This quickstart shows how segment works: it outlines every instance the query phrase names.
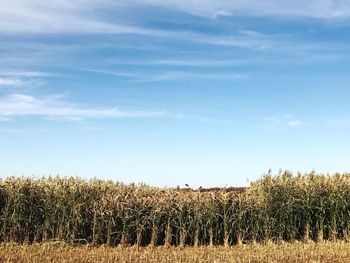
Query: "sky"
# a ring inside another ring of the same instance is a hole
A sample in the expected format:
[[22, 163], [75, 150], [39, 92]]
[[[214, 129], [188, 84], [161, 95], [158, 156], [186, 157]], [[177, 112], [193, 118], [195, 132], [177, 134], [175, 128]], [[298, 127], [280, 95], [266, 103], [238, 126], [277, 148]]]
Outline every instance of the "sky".
[[170, 187], [189, 185], [193, 187], [234, 186], [245, 186], [258, 179], [271, 168], [273, 173], [278, 173], [279, 169], [305, 173], [314, 170], [320, 173], [349, 172], [350, 126], [350, 2], [343, 0], [278, 1], [242, 0], [169, 0], [165, 1], [153, 0], [51, 0], [0, 0], [0, 177], [17, 176], [76, 176], [82, 178], [110, 179], [127, 183], [131, 182]]

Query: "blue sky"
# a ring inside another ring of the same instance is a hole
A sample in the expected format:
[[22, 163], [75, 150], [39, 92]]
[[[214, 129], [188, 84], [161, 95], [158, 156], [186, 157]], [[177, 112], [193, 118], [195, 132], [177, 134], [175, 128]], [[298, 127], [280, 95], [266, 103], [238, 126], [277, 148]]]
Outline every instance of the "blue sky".
[[0, 5], [0, 176], [46, 176], [51, 175], [91, 177], [127, 182], [140, 182], [160, 186], [182, 186], [186, 183], [193, 187], [204, 186], [241, 186], [257, 179], [270, 168], [276, 173], [280, 168], [304, 172], [315, 170], [322, 173], [349, 172], [350, 92], [350, 3], [346, 1], [314, 0], [302, 3], [291, 1], [192, 0], [94, 1], [49, 1], [1, 0]]

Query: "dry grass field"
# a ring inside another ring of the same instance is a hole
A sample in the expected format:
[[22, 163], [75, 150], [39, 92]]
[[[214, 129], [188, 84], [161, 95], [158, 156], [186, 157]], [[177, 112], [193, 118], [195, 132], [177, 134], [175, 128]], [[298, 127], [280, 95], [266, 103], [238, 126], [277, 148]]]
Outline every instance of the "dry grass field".
[[174, 263], [178, 262], [191, 263], [206, 263], [261, 262], [310, 262], [314, 263], [319, 262], [350, 262], [350, 243], [340, 242], [323, 242], [319, 243], [311, 242], [306, 243], [296, 242], [292, 244], [288, 243], [278, 244], [265, 244], [234, 246], [230, 248], [225, 248], [221, 246], [213, 247], [186, 247], [182, 248], [178, 247], [147, 247], [143, 248], [129, 247], [116, 247], [100, 246], [96, 247], [92, 246], [70, 246], [58, 243], [47, 243], [28, 245], [21, 245], [10, 243], [0, 245], [0, 263], [11, 262], [27, 263], [48, 262], [73, 263], [105, 262], [132, 263], [136, 262], [145, 263], [161, 263], [165, 262]]

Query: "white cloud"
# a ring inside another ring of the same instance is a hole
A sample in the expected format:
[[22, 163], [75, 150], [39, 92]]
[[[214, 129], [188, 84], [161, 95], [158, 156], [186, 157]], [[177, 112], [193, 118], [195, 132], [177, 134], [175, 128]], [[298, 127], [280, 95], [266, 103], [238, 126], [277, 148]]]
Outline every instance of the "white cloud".
[[236, 15], [263, 16], [272, 15], [276, 16], [307, 17], [325, 19], [348, 18], [350, 15], [350, 2], [346, 0], [318, 0], [300, 1], [282, 0], [278, 1], [274, 0], [267, 0], [263, 1], [259, 0], [218, 0], [214, 1], [210, 0], [170, 0], [166, 1], [156, 0], [125, 0], [124, 3], [146, 5], [160, 6], [185, 12], [197, 15], [210, 17], [215, 19], [219, 16]]
[[217, 119], [202, 117], [200, 117], [196, 119], [198, 120], [198, 121], [206, 123], [221, 124], [231, 124], [232, 122], [231, 120], [225, 119]]
[[15, 78], [6, 78], [0, 77], [0, 87], [3, 86], [10, 86], [17, 87], [25, 85], [25, 82], [23, 80]]
[[[29, 2], [21, 0], [10, 1], [6, 0], [0, 3], [0, 32], [5, 33], [17, 34], [22, 33], [42, 33], [46, 34], [57, 33], [95, 33], [118, 34], [134, 34], [158, 38], [177, 40], [213, 45], [238, 47], [262, 50], [276, 46], [273, 40], [270, 36], [261, 34], [251, 35], [240, 32], [230, 36], [217, 36], [189, 31], [180, 31], [153, 29], [146, 28], [142, 26], [132, 26], [116, 22], [106, 22], [103, 17], [94, 14], [93, 3], [88, 1], [80, 6], [78, 4], [72, 5], [67, 4], [55, 5], [50, 2], [36, 1]], [[106, 9], [113, 4], [107, 1], [103, 1], [101, 9]]]
[[86, 107], [65, 101], [63, 95], [54, 95], [43, 97], [37, 97], [21, 94], [11, 94], [0, 98], [0, 118], [9, 119], [17, 117], [33, 116], [51, 118], [57, 118], [69, 120], [80, 120], [90, 118], [116, 118], [139, 117], [152, 117], [164, 115], [164, 112], [141, 111], [123, 111], [116, 108], [106, 108]]
[[172, 32], [161, 32], [158, 36], [173, 39], [183, 40], [187, 41], [211, 45], [225, 46], [232, 47], [247, 48], [257, 50], [263, 50], [271, 48], [276, 47], [281, 44], [281, 36], [273, 35], [275, 36], [257, 33], [255, 34], [247, 34], [246, 31], [239, 31], [234, 34], [226, 35], [212, 35], [199, 33], [188, 31], [184, 31]]
[[278, 1], [274, 0], [218, 0], [214, 1], [210, 0], [104, 0], [78, 0], [74, 1], [68, 0], [53, 0], [49, 1], [41, 0], [2, 0], [0, 3], [0, 30], [10, 32], [72, 32], [83, 31], [97, 32], [143, 33], [139, 28], [126, 25], [110, 23], [103, 20], [102, 11], [106, 10], [111, 11], [127, 10], [133, 8], [130, 12], [134, 12], [136, 6], [141, 6], [162, 7], [170, 10], [179, 11], [195, 15], [204, 16], [213, 19], [223, 16], [247, 15], [248, 16], [276, 16], [307, 17], [325, 19], [329, 19], [346, 18], [350, 17], [350, 2], [346, 0], [318, 0], [300, 1], [282, 0]]
[[[247, 34], [243, 31], [230, 36], [216, 36], [188, 31], [180, 31], [153, 29], [146, 28], [142, 26], [132, 26], [118, 22], [106, 22], [103, 17], [96, 15], [94, 11], [95, 5], [91, 0], [84, 3], [79, 1], [75, 4], [68, 4], [68, 1], [64, 1], [59, 5], [55, 2], [39, 1], [29, 2], [22, 0], [15, 0], [13, 1], [5, 0], [0, 3], [0, 32], [7, 33], [70, 33], [95, 33], [118, 34], [134, 34], [160, 38], [177, 40], [193, 42], [212, 45], [229, 46], [256, 49], [260, 50], [271, 47], [273, 43], [270, 36], [259, 34], [252, 35]], [[108, 7], [116, 5], [111, 1], [102, 1], [100, 9], [108, 9]], [[131, 5], [124, 3], [124, 9]]]
[[[167, 1], [147, 0], [121, 0], [117, 1], [107, 0], [94, 1], [90, 0], [81, 1], [56, 0], [52, 1], [36, 0], [31, 1], [21, 0], [1, 0], [0, 5], [0, 33], [20, 34], [27, 33], [41, 33], [45, 34], [56, 33], [96, 33], [119, 34], [135, 34], [165, 40], [185, 41], [207, 45], [234, 47], [262, 51], [280, 52], [285, 54], [310, 55], [310, 51], [317, 51], [325, 55], [325, 46], [330, 51], [337, 53], [340, 49], [339, 45], [330, 43], [326, 44], [306, 43], [284, 35], [270, 35], [248, 30], [243, 30], [227, 34], [200, 33], [195, 31], [159, 29], [147, 28], [133, 19], [138, 6], [164, 7], [173, 10], [210, 17], [214, 17], [240, 14], [247, 15], [274, 15], [283, 16], [287, 14], [311, 16], [317, 16], [317, 12], [312, 9], [318, 9], [319, 3], [323, 2], [333, 8], [325, 8], [324, 13], [334, 9], [333, 13], [323, 15], [331, 18], [338, 14], [345, 17], [350, 16], [350, 4], [330, 4], [331, 0], [313, 0], [307, 3], [291, 2], [285, 0], [279, 1], [261, 1], [255, 0], [239, 1], [217, 0], [219, 1], [203, 0], [199, 2], [195, 0], [171, 0]], [[16, 55], [1, 58], [8, 60], [13, 64], [23, 61], [31, 62], [42, 57], [43, 53], [51, 55], [47, 59], [50, 63], [57, 53], [61, 54], [67, 49], [78, 50], [97, 47], [76, 44], [71, 46], [67, 44], [61, 45], [34, 43], [34, 48], [26, 47], [16, 48]], [[119, 20], [108, 20], [105, 11], [110, 13], [114, 11]], [[6, 42], [0, 46], [5, 45], [4, 49], [7, 50], [12, 47]], [[28, 49], [33, 52], [28, 58]], [[22, 50], [22, 56], [17, 55]], [[169, 62], [175, 65], [176, 61]], [[30, 43], [20, 44], [25, 45]]]
[[159, 32], [140, 27], [117, 22], [112, 22], [106, 21], [105, 16], [100, 14], [104, 11], [109, 11], [113, 10], [118, 11], [122, 6], [126, 7], [130, 6], [117, 1], [107, 0], [91, 1], [93, 0], [76, 0], [78, 1], [62, 0], [53, 1], [37, 0], [30, 1], [22, 0], [2, 0], [0, 3], [0, 32], [12, 33], [102, 33], [125, 34], [133, 34], [154, 35], [159, 34]]
[[139, 78], [144, 75], [142, 75], [133, 73], [118, 71], [107, 70], [99, 69], [95, 69], [83, 68], [80, 70], [84, 71], [96, 73], [107, 75], [110, 75], [118, 77], [136, 78]]
[[0, 71], [0, 87], [14, 87], [33, 86], [45, 85], [45, 81], [41, 78], [47, 77], [54, 76], [51, 74], [43, 72], [31, 71]]
[[[132, 17], [137, 6], [143, 6], [162, 7], [177, 11], [214, 18], [221, 16], [238, 15], [256, 15], [295, 16], [322, 18], [329, 19], [350, 17], [350, 2], [343, 0], [312, 0], [304, 2], [285, 0], [278, 1], [272, 0], [261, 1], [257, 0], [219, 0], [215, 1], [209, 0], [169, 0], [165, 1], [155, 0], [106, 0], [94, 1], [90, 0], [78, 1], [58, 0], [54, 1], [36, 0], [29, 1], [23, 0], [1, 0], [0, 5], [0, 32], [11, 33], [102, 33], [125, 34], [137, 34], [175, 39], [179, 39], [219, 45], [253, 47], [263, 48], [270, 44], [266, 36], [259, 34], [241, 34], [237, 36], [222, 38], [182, 31], [178, 32], [166, 30], [156, 30], [145, 28], [136, 24]], [[106, 20], [105, 11], [111, 12], [115, 11], [118, 18], [120, 16], [119, 22]], [[119, 15], [121, 11], [125, 15]]]
[[272, 58], [261, 57], [236, 59], [224, 59], [208, 58], [204, 59], [192, 58], [188, 58], [184, 59], [180, 58], [156, 59], [146, 59], [142, 60], [130, 59], [123, 59], [111, 58], [103, 59], [103, 62], [107, 65], [118, 65], [147, 66], [151, 67], [154, 66], [181, 67], [206, 68], [233, 67], [237, 66], [252, 65], [269, 65], [278, 64], [287, 65], [285, 64], [294, 65], [298, 65], [307, 63], [311, 63], [329, 61], [334, 61], [342, 58], [341, 54], [329, 54], [324, 51], [319, 53], [309, 53], [308, 56], [295, 56]]
[[267, 116], [263, 118], [264, 121], [270, 124], [275, 126], [279, 126], [281, 125], [283, 126], [296, 127], [300, 126], [304, 124], [304, 122], [300, 120], [292, 119], [292, 117], [291, 115], [287, 115], [285, 116], [280, 118], [276, 117]]
[[152, 82], [172, 80], [195, 79], [231, 79], [236, 80], [241, 79], [246, 77], [246, 74], [236, 73], [200, 73], [196, 72], [176, 71], [163, 71], [156, 73], [149, 73], [140, 74], [125, 72], [113, 71], [109, 70], [91, 69], [80, 69], [86, 71], [102, 74], [125, 78], [131, 82]]
[[44, 72], [34, 71], [0, 71], [0, 76], [11, 77], [33, 77], [31, 78], [40, 77], [49, 77], [53, 76], [53, 74]]
[[159, 66], [160, 65], [169, 66], [202, 67], [218, 67], [235, 66], [251, 64], [262, 63], [267, 61], [259, 61], [255, 59], [243, 59], [231, 60], [225, 59], [221, 60], [213, 59], [212, 60], [206, 59], [171, 59], [149, 60], [130, 60], [126, 61], [114, 59], [108, 59], [105, 61], [109, 64], [120, 65], [147, 65], [151, 66], [155, 65]]
[[148, 76], [146, 75], [141, 78], [132, 80], [132, 81], [139, 82], [153, 82], [162, 81], [173, 80], [194, 79], [229, 79], [238, 80], [246, 77], [246, 75], [245, 74], [235, 73], [201, 73], [195, 72], [175, 71], [166, 71], [162, 72], [158, 73], [160, 74], [155, 74], [152, 76]]
[[287, 122], [287, 125], [292, 127], [296, 127], [301, 125], [304, 123], [302, 121], [296, 120], [291, 120]]

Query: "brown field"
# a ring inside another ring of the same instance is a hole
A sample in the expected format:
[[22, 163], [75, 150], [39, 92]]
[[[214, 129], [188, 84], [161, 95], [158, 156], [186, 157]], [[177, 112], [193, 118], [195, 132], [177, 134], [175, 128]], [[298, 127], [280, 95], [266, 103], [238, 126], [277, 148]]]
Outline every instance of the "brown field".
[[225, 248], [221, 246], [213, 247], [201, 247], [197, 248], [191, 247], [147, 247], [143, 248], [129, 247], [116, 247], [114, 248], [106, 246], [71, 246], [60, 243], [47, 243], [28, 245], [21, 245], [10, 243], [0, 245], [0, 263], [11, 262], [27, 263], [36, 262], [52, 262], [77, 263], [82, 262], [86, 263], [93, 262], [109, 262], [128, 263], [126, 262], [159, 263], [168, 262], [174, 263], [178, 262], [191, 263], [209, 263], [258, 262], [310, 262], [314, 263], [319, 262], [350, 262], [350, 243], [338, 242], [325, 242], [317, 243], [313, 242], [303, 243], [302, 242], [275, 244], [264, 244], [236, 246], [229, 248]]

